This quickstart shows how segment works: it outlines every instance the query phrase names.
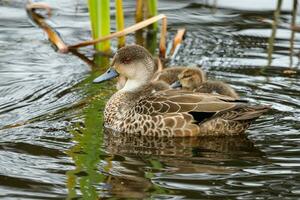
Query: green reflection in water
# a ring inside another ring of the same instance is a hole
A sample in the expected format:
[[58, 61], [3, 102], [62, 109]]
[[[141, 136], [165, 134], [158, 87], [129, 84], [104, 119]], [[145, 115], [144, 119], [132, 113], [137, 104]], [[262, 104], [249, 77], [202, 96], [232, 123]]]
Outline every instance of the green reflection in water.
[[[155, 174], [153, 171], [162, 172], [164, 169], [164, 165], [159, 159], [151, 158], [150, 158], [148, 162], [151, 167], [152, 170], [150, 171], [146, 171], [144, 176], [151, 181], [152, 178], [155, 178], [156, 175]], [[164, 188], [155, 184], [152, 184], [150, 188], [148, 190], [149, 193], [151, 193], [151, 196], [158, 194], [160, 195], [167, 194], [171, 194], [175, 193], [171, 191], [166, 188]]]
[[[107, 98], [112, 94], [112, 90], [108, 83], [101, 85], [91, 84], [93, 79], [101, 73], [94, 72], [79, 85], [84, 88], [84, 89], [88, 97], [85, 100], [86, 107], [82, 110], [82, 115], [84, 123], [78, 123], [73, 126], [71, 132], [74, 136], [73, 140], [77, 143], [66, 153], [73, 159], [76, 168], [67, 172], [67, 187], [69, 192], [68, 199], [72, 199], [78, 197], [79, 195], [77, 190], [79, 189], [84, 200], [85, 199], [98, 199], [99, 194], [97, 189], [101, 185], [106, 182], [107, 178], [97, 167], [100, 163], [100, 161], [105, 159], [105, 155], [102, 149], [103, 137], [103, 132], [102, 128], [103, 124], [103, 112]], [[101, 69], [105, 70], [109, 63], [109, 59], [104, 57], [95, 59], [102, 65], [106, 65]], [[109, 171], [111, 167], [110, 165], [104, 167], [104, 171]]]

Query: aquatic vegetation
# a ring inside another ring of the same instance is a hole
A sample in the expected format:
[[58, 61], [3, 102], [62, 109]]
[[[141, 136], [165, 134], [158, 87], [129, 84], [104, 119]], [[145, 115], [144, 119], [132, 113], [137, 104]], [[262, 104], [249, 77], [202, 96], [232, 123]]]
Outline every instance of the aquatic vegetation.
[[[91, 45], [95, 45], [98, 50], [103, 52], [108, 51], [110, 46], [108, 41], [113, 38], [122, 38], [119, 40], [121, 47], [124, 40], [124, 36], [144, 28], [162, 19], [162, 29], [160, 39], [160, 56], [165, 58], [166, 46], [166, 37], [167, 25], [166, 16], [162, 14], [155, 16], [135, 24], [129, 27], [123, 29], [124, 23], [121, 18], [123, 17], [121, 6], [121, 1], [117, 2], [118, 14], [118, 22], [117, 27], [121, 30], [111, 34], [108, 34], [110, 27], [108, 13], [106, 4], [101, 4], [102, 6], [95, 10], [98, 4], [92, 1], [90, 1], [91, 12], [90, 16], [92, 20], [92, 32], [95, 39], [93, 40], [83, 42], [73, 45], [69, 45], [65, 44], [59, 33], [45, 21], [45, 17], [35, 13], [35, 9], [47, 9], [49, 13], [52, 9], [48, 6], [44, 6], [47, 4], [31, 3], [27, 4], [26, 9], [28, 14], [30, 18], [44, 30], [48, 35], [49, 40], [58, 48], [59, 52], [64, 53], [75, 51], [79, 48], [85, 47]], [[108, 25], [99, 29], [102, 20], [98, 21], [98, 14], [95, 14], [101, 10], [101, 19]], [[97, 45], [99, 43], [104, 43], [103, 45]], [[102, 35], [102, 37], [97, 37], [98, 35]], [[46, 16], [50, 18], [50, 15]], [[156, 32], [154, 37], [156, 38]], [[106, 8], [106, 12], [104, 11]], [[156, 44], [156, 40], [154, 41]]]
[[[106, 36], [110, 34], [110, 0], [100, 0], [102, 1], [96, 0], [88, 0], [88, 5], [90, 16], [91, 25], [92, 33], [92, 37], [95, 39]], [[106, 40], [100, 43], [96, 43], [95, 46], [96, 50], [105, 52], [110, 51], [110, 40]]]
[[42, 15], [35, 12], [36, 9], [43, 9], [47, 11], [47, 17], [49, 18], [51, 15], [51, 8], [48, 4], [42, 3], [31, 3], [26, 5], [26, 10], [28, 15], [33, 22], [34, 22], [41, 28], [45, 31], [47, 35], [49, 40], [51, 43], [59, 52], [64, 53], [68, 52], [68, 47], [63, 40], [58, 32], [51, 26], [47, 23], [45, 21], [45, 16], [42, 16]]
[[[116, 26], [117, 24], [116, 29], [118, 31], [122, 31], [124, 28], [124, 20], [123, 5], [122, 0], [115, 0], [116, 14]], [[118, 38], [118, 47], [126, 46], [125, 45], [125, 36], [123, 36]]]
[[[148, 6], [147, 5], [147, 10], [148, 18], [150, 18], [157, 15], [158, 14], [157, 7], [157, 1], [159, 0], [147, 0]], [[158, 25], [156, 21], [154, 24], [153, 22], [152, 29], [155, 31], [157, 31], [158, 27]]]

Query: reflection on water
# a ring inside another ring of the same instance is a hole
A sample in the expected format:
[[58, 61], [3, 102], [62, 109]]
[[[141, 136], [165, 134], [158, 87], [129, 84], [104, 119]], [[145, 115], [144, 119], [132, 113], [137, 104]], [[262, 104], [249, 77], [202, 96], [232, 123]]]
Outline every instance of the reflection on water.
[[[203, 138], [157, 138], [133, 136], [113, 133], [109, 130], [102, 130], [102, 114], [106, 100], [115, 92], [112, 82], [101, 85], [92, 85], [91, 81], [101, 72], [92, 71], [85, 62], [72, 55], [62, 55], [54, 52], [40, 29], [32, 26], [28, 21], [23, 7], [24, 1], [0, 1], [0, 136], [0, 198], [17, 199], [76, 199], [82, 197], [86, 199], [96, 199], [100, 197], [122, 198], [193, 199], [217, 199], [230, 198], [250, 199], [259, 198], [297, 199], [300, 195], [299, 145], [300, 115], [299, 53], [300, 45], [299, 34], [291, 32], [288, 27], [299, 20], [299, 12], [293, 11], [293, 1], [282, 1], [281, 14], [278, 18], [276, 33], [272, 32], [273, 17], [277, 2], [272, 0], [246, 1], [241, 2], [225, 0], [212, 1], [182, 1], [160, 0], [160, 10], [168, 15], [169, 28], [169, 39], [174, 35], [176, 29], [183, 26], [188, 30], [183, 47], [170, 65], [199, 65], [208, 73], [210, 78], [222, 80], [232, 85], [243, 98], [254, 103], [271, 104], [273, 109], [266, 115], [253, 124], [245, 137]], [[88, 15], [85, 1], [61, 1], [48, 1], [54, 8], [53, 23], [69, 45], [90, 38]], [[133, 23], [134, 1], [124, 1], [127, 26]], [[134, 41], [131, 35], [127, 41]], [[90, 51], [82, 49], [83, 54]], [[273, 45], [272, 52], [267, 50]], [[116, 40], [112, 44], [116, 48]]]
[[[111, 192], [120, 197], [124, 196], [137, 197], [136, 191], [151, 190], [151, 182], [155, 183], [157, 189], [163, 190], [166, 184], [180, 184], [170, 181], [173, 179], [180, 182], [186, 180], [193, 181], [196, 185], [198, 179], [204, 179], [209, 177], [206, 176], [216, 177], [220, 175], [225, 175], [239, 173], [242, 168], [238, 165], [230, 166], [221, 163], [235, 163], [238, 159], [249, 158], [255, 162], [268, 162], [263, 158], [264, 154], [258, 149], [254, 145], [246, 136], [235, 137], [209, 138], [160, 138], [140, 136], [136, 136], [125, 134], [115, 133], [109, 130], [105, 130], [104, 137], [104, 148], [110, 155], [114, 155], [114, 160], [118, 160], [125, 157], [120, 164], [120, 168], [116, 167], [118, 173], [113, 176], [123, 177], [123, 181], [122, 192], [126, 192], [125, 195], [118, 192], [119, 186], [115, 184], [111, 184]], [[131, 169], [136, 167], [141, 168], [137, 170], [147, 179], [136, 179], [131, 173], [136, 173]], [[135, 186], [132, 189], [132, 178], [138, 183], [139, 187]], [[148, 195], [145, 191], [143, 197]], [[192, 184], [186, 188], [191, 188]], [[181, 187], [185, 187], [183, 183]]]
[[254, 155], [258, 155], [262, 154], [246, 136], [236, 137], [217, 137], [219, 138], [211, 137], [199, 137], [177, 138], [166, 138], [146, 137], [138, 136], [122, 133], [115, 133], [110, 130], [106, 130], [104, 136], [104, 142], [105, 148], [108, 152], [112, 154], [131, 155], [142, 155], [163, 156], [167, 156], [186, 159], [200, 156], [203, 157], [212, 157], [212, 159], [226, 159], [226, 155], [230, 157], [231, 153], [241, 153], [250, 152]]

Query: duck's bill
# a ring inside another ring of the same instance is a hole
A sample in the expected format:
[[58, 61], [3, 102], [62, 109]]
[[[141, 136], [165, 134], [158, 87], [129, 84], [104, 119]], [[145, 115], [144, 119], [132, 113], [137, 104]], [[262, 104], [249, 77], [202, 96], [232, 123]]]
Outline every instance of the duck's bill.
[[112, 79], [118, 76], [119, 76], [118, 72], [114, 69], [110, 67], [106, 72], [95, 79], [94, 78], [93, 83], [101, 83], [108, 80]]
[[170, 87], [174, 89], [179, 88], [183, 87], [182, 86], [179, 80], [177, 81], [172, 84], [171, 85]]

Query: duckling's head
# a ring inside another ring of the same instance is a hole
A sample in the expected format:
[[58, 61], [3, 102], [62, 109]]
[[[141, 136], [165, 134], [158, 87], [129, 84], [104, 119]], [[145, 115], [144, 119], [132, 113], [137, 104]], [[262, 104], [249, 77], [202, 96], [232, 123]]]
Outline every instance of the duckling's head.
[[204, 82], [206, 81], [205, 75], [203, 71], [197, 68], [185, 68], [178, 76], [178, 82], [179, 80], [181, 87], [187, 89], [192, 90], [198, 87]]
[[119, 49], [116, 53], [112, 61], [111, 67], [103, 74], [99, 77], [94, 80], [94, 83], [100, 83], [111, 79], [120, 75], [127, 79], [125, 86], [121, 90], [132, 90], [137, 88], [148, 83], [152, 77], [154, 73], [154, 66], [155, 64], [153, 58], [149, 52], [143, 47], [138, 45], [130, 45]]

